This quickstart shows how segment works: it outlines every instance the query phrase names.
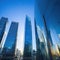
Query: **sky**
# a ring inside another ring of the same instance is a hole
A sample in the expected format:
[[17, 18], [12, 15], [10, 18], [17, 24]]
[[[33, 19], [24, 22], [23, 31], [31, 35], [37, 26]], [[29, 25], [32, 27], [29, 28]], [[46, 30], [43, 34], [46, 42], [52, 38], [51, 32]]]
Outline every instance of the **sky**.
[[[17, 35], [18, 33], [17, 40], [17, 46], [16, 47], [20, 50], [22, 51], [24, 46], [24, 40], [25, 26], [25, 21], [26, 15], [29, 16], [30, 19], [32, 24], [32, 34], [35, 34], [34, 33], [34, 0], [0, 0], [0, 18], [3, 17], [9, 18], [8, 19], [8, 21], [5, 32], [5, 36], [3, 38], [4, 44], [2, 41], [4, 47], [4, 45], [5, 41], [10, 27], [12, 21], [20, 23], [19, 24], [18, 28], [18, 32]], [[32, 35], [33, 36], [32, 40], [33, 38], [33, 43], [35, 39], [35, 37], [36, 36]], [[36, 43], [32, 44], [35, 45], [35, 44]], [[35, 46], [32, 47], [35, 48]]]

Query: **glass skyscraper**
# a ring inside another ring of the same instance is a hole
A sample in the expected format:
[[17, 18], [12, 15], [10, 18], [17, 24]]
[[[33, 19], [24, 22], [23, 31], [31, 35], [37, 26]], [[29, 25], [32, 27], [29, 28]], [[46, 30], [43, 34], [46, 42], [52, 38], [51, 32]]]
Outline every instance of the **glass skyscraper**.
[[53, 60], [51, 50], [51, 46], [52, 48], [53, 44], [50, 32], [47, 27], [46, 20], [45, 22], [45, 17], [43, 15], [43, 20], [45, 28], [46, 37], [48, 50], [49, 58], [49, 60]]
[[37, 31], [40, 42], [40, 46], [41, 52], [43, 56], [43, 59], [46, 60], [47, 60], [47, 56], [46, 45], [45, 36], [44, 38], [43, 29], [42, 31], [38, 25], [37, 27]]
[[4, 46], [2, 52], [2, 60], [5, 60], [3, 59], [8, 60], [13, 60], [14, 54], [15, 56], [15, 51], [17, 38], [17, 33], [18, 27], [18, 23], [14, 22], [12, 22], [7, 36]]
[[[36, 24], [39, 25], [40, 29], [41, 27], [41, 31], [42, 29], [45, 37], [46, 43], [47, 56], [48, 59], [46, 60], [52, 60], [51, 47], [52, 49], [53, 43], [50, 30], [50, 25], [46, 24], [47, 20], [45, 20], [46, 17], [44, 13], [45, 13], [46, 9], [45, 11], [45, 8], [41, 7], [43, 8], [40, 7], [43, 5], [45, 4], [42, 4], [40, 6], [41, 1], [42, 2], [44, 1], [37, 0], [36, 0], [35, 13]], [[45, 3], [46, 2], [44, 2], [44, 3]], [[47, 5], [47, 4], [46, 3], [46, 5]], [[42, 50], [42, 52], [43, 52], [43, 51]]]
[[51, 36], [50, 31], [47, 26], [44, 15], [43, 18], [43, 20], [45, 28], [46, 36], [48, 38], [50, 39], [48, 39], [50, 44], [53, 45], [52, 39]]
[[36, 51], [37, 49], [36, 54], [36, 60], [43, 60], [43, 57], [40, 46], [40, 40], [38, 36], [36, 23], [35, 21], [35, 30], [36, 42]]
[[0, 20], [0, 43], [1, 43], [3, 35], [5, 30], [6, 24], [8, 20], [8, 18], [6, 18], [2, 17]]
[[32, 32], [31, 21], [28, 16], [26, 16], [26, 20], [25, 27], [25, 36], [24, 47], [23, 60], [32, 60]]

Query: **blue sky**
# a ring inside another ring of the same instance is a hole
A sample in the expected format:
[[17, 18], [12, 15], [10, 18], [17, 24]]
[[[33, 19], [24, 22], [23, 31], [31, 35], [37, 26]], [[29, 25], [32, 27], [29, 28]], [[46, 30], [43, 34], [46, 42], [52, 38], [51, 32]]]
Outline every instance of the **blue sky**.
[[[18, 34], [17, 41], [17, 48], [21, 50], [23, 50], [23, 48], [24, 44], [23, 46], [24, 40], [25, 26], [25, 18], [27, 14], [31, 20], [32, 25], [32, 29], [33, 35], [34, 33], [34, 23], [33, 25], [34, 21], [34, 0], [0, 0], [0, 19], [3, 15], [3, 17], [7, 17], [8, 18], [8, 22], [5, 33], [6, 34], [5, 37], [4, 42], [5, 40], [7, 35], [12, 21], [19, 22]], [[33, 43], [35, 39], [35, 37], [34, 34], [32, 39], [33, 39]], [[33, 44], [35, 45], [35, 43]], [[34, 47], [35, 47], [36, 46], [34, 46]]]

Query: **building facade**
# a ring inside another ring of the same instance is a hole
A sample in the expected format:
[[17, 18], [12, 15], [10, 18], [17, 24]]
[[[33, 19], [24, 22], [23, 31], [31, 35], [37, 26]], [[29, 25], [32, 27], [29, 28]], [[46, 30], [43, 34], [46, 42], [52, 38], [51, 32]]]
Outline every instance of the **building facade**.
[[6, 18], [2, 17], [0, 20], [0, 43], [1, 43], [3, 36], [5, 30], [6, 24], [8, 20], [8, 18]]
[[53, 60], [52, 54], [51, 51], [51, 47], [53, 46], [52, 37], [51, 39], [50, 29], [49, 31], [46, 23], [45, 18], [43, 15], [43, 20], [45, 28], [46, 37], [48, 50], [49, 60]]
[[4, 46], [2, 52], [2, 60], [5, 60], [3, 59], [8, 60], [13, 60], [13, 59], [15, 55], [15, 51], [17, 38], [17, 33], [18, 27], [18, 23], [14, 22], [12, 22], [7, 36]]
[[24, 47], [23, 60], [32, 60], [32, 30], [31, 23], [31, 19], [30, 21], [28, 16], [26, 16], [26, 20], [25, 27], [25, 36]]
[[43, 30], [42, 31], [38, 25], [37, 27], [37, 31], [40, 42], [40, 46], [41, 52], [43, 56], [43, 59], [46, 60], [47, 60], [47, 53], [46, 46], [46, 42], [44, 37]]
[[41, 46], [40, 48], [41, 44], [40, 46], [40, 41], [37, 31], [36, 21], [35, 23], [35, 30], [36, 42], [36, 60], [43, 60], [43, 56], [41, 50]]

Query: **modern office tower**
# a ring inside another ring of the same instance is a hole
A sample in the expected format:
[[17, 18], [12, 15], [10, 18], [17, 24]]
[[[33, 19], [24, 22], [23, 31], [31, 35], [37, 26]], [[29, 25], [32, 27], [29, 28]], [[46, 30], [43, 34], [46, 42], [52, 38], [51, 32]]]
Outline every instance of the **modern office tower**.
[[37, 31], [40, 42], [40, 47], [42, 55], [43, 55], [43, 59], [46, 60], [47, 60], [47, 55], [46, 46], [46, 42], [44, 37], [43, 32], [40, 28], [41, 27], [37, 26]]
[[37, 49], [36, 54], [36, 60], [44, 60], [43, 57], [40, 46], [40, 41], [38, 36], [36, 23], [35, 21], [35, 30], [36, 42], [36, 51]]
[[3, 35], [5, 30], [6, 24], [8, 20], [8, 18], [6, 18], [2, 17], [0, 20], [0, 43], [1, 43]]
[[46, 37], [48, 49], [49, 59], [52, 60], [53, 60], [51, 52], [51, 46], [53, 45], [52, 40], [50, 33], [50, 32], [47, 27], [46, 20], [45, 22], [45, 17], [43, 15], [43, 20], [45, 28]]
[[26, 20], [25, 27], [25, 36], [24, 47], [23, 60], [32, 60], [32, 29], [31, 22], [28, 16], [26, 16]]
[[18, 27], [18, 23], [14, 22], [12, 22], [7, 36], [4, 46], [2, 52], [2, 59], [0, 60], [13, 60], [13, 59], [15, 55], [15, 51], [17, 38], [17, 33]]

